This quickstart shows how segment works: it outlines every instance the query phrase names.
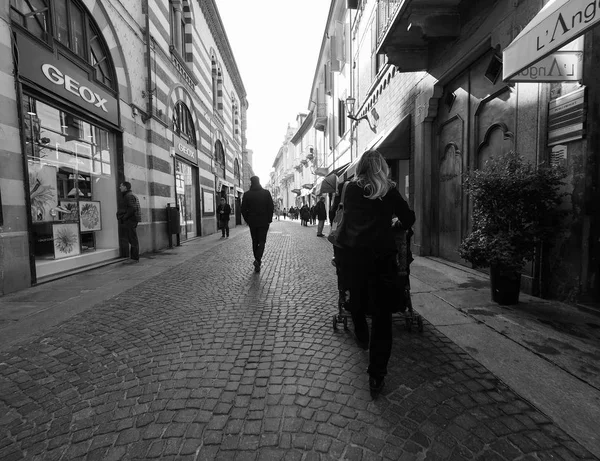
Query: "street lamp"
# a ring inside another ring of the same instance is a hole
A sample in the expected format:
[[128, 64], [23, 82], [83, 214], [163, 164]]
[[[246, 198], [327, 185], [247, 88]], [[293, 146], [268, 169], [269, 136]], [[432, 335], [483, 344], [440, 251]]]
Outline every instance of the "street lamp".
[[360, 117], [356, 117], [354, 114], [354, 109], [356, 100], [353, 96], [348, 96], [345, 101], [347, 113], [347, 117], [354, 121], [359, 122], [364, 119], [367, 120], [372, 131], [375, 131], [377, 125], [375, 120], [372, 121], [370, 117], [366, 114]]

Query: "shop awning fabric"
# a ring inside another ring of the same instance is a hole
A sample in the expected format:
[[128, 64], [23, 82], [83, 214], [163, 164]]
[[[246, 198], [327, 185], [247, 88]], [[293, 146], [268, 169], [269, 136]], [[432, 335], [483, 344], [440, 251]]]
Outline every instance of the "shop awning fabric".
[[350, 164], [349, 163], [335, 169], [331, 172], [316, 186], [315, 193], [316, 196], [326, 193], [335, 193], [337, 186], [337, 180], [343, 173]]
[[507, 80], [523, 71], [550, 54], [554, 52], [581, 35], [600, 21], [600, 14], [594, 14], [593, 18], [589, 18], [589, 13], [586, 9], [592, 2], [588, 0], [550, 0], [527, 25], [522, 31], [506, 48], [503, 52], [503, 80]]
[[301, 189], [293, 189], [290, 191], [298, 195], [301, 193]]

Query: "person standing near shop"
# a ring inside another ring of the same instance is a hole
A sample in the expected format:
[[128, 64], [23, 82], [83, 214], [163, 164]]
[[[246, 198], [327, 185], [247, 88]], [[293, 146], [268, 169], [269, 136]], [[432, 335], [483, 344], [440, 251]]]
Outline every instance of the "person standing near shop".
[[323, 231], [325, 221], [327, 217], [327, 213], [325, 203], [325, 197], [321, 196], [315, 207], [315, 215], [318, 222], [317, 233], [316, 235], [320, 237], [324, 236]]
[[251, 184], [250, 189], [246, 191], [242, 199], [241, 212], [244, 219], [250, 228], [251, 233], [255, 272], [259, 272], [262, 264], [262, 257], [264, 252], [268, 230], [273, 217], [274, 205], [270, 192], [262, 187], [258, 176], [254, 176], [250, 178]]
[[137, 233], [137, 226], [141, 219], [141, 210], [138, 198], [131, 192], [131, 182], [125, 181], [120, 184], [119, 189], [121, 193], [121, 199], [118, 206], [117, 217], [120, 228], [121, 246], [127, 249], [126, 253], [129, 253], [129, 259], [124, 263], [135, 263], [139, 262], [139, 243]]
[[226, 203], [225, 197], [221, 197], [220, 202], [217, 208], [217, 213], [219, 221], [219, 225], [222, 232], [222, 238], [229, 238], [229, 223], [231, 211], [230, 205]]

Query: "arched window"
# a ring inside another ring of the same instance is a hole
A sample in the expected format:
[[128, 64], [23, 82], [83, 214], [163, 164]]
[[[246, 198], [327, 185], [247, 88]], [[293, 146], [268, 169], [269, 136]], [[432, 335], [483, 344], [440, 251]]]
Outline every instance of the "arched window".
[[232, 110], [233, 132], [233, 136], [235, 140], [239, 141], [240, 135], [240, 130], [239, 109], [239, 105], [237, 101], [233, 95], [231, 96], [232, 103]]
[[226, 178], [226, 167], [225, 154], [224, 150], [223, 145], [220, 140], [217, 140], [215, 144], [215, 158], [216, 162], [220, 167], [221, 171], [222, 169], [222, 174], [223, 178]]
[[212, 87], [213, 103], [213, 107], [219, 114], [223, 115], [223, 78], [220, 66], [216, 59], [217, 58], [213, 55], [211, 60], [212, 72]]
[[96, 81], [114, 90], [118, 88], [117, 87], [113, 64], [107, 47], [92, 16], [79, 0], [10, 0], [10, 15], [13, 23], [25, 29], [31, 34], [53, 46], [57, 46], [64, 50], [69, 50], [71, 54], [87, 64], [93, 72]]
[[173, 113], [173, 131], [179, 136], [187, 141], [190, 145], [196, 146], [196, 141], [195, 130], [191, 113], [187, 107], [183, 102], [179, 101], [175, 105]]

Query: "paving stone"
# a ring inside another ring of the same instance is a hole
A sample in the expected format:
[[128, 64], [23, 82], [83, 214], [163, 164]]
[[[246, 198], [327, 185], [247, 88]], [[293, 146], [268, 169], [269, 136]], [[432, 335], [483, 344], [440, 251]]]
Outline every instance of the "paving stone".
[[249, 234], [245, 232], [188, 259], [66, 321], [42, 335], [0, 353], [0, 435], [0, 459], [59, 459], [266, 460], [428, 460], [536, 461], [593, 459], [590, 453], [427, 322], [423, 333], [406, 332], [401, 318], [394, 316], [394, 342], [385, 389], [377, 399], [370, 395], [366, 371], [369, 355], [357, 348], [351, 334], [331, 328], [331, 316], [337, 313], [337, 290], [329, 243], [314, 236], [314, 230], [289, 222], [273, 223], [261, 273], [253, 273]]

